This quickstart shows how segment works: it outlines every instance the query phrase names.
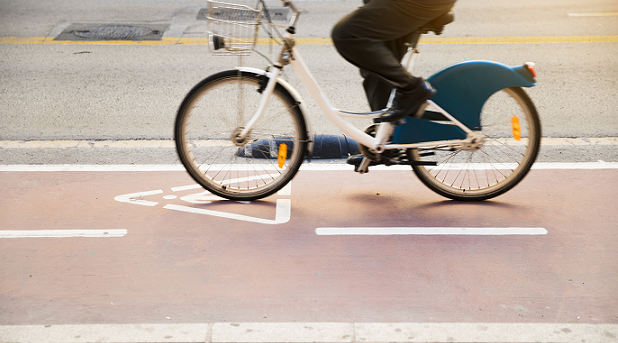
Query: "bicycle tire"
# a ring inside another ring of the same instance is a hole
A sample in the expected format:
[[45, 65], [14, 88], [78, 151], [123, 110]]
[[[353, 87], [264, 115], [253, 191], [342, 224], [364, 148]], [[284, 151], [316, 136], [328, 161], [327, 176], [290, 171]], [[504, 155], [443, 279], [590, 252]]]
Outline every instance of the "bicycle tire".
[[[191, 177], [209, 192], [227, 199], [239, 201], [251, 201], [266, 197], [280, 190], [294, 177], [303, 161], [307, 148], [307, 132], [305, 120], [297, 101], [279, 82], [276, 86], [267, 107], [259, 121], [255, 123], [246, 140], [239, 143], [233, 138], [246, 124], [255, 113], [262, 96], [262, 91], [266, 78], [256, 73], [236, 70], [227, 70], [208, 77], [194, 87], [184, 99], [178, 111], [175, 124], [175, 141], [179, 158]], [[283, 152], [283, 143], [288, 153]], [[283, 164], [277, 161], [282, 156]]]
[[[435, 192], [450, 199], [464, 201], [482, 201], [501, 195], [514, 187], [526, 176], [536, 159], [539, 151], [541, 138], [541, 123], [535, 106], [524, 90], [517, 86], [501, 90], [490, 97], [484, 105], [481, 114], [481, 126], [486, 141], [476, 150], [467, 150], [446, 145], [419, 149], [409, 149], [408, 154], [411, 161], [436, 162], [437, 166], [413, 165], [413, 169], [418, 178], [429, 188]], [[518, 118], [515, 122], [519, 122], [519, 140], [515, 139], [517, 135], [513, 116]]]

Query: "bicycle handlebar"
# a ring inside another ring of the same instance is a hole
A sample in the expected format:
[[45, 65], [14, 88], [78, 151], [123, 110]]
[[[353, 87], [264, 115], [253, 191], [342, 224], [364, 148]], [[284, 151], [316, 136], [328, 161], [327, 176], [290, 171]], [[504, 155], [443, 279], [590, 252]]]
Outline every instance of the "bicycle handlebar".
[[293, 14], [292, 18], [290, 19], [289, 26], [293, 28], [294, 27], [295, 27], [298, 20], [298, 18], [301, 12], [292, 2], [291, 0], [280, 0], [284, 7], [288, 7], [292, 10]]

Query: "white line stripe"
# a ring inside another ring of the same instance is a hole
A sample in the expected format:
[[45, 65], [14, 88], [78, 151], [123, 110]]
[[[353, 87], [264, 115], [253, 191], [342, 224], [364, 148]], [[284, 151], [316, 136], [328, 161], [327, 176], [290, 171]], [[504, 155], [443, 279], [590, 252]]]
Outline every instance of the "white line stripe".
[[277, 199], [276, 206], [275, 220], [260, 218], [238, 214], [204, 209], [205, 208], [198, 208], [181, 205], [169, 204], [166, 205], [162, 208], [190, 213], [207, 215], [255, 223], [264, 224], [280, 224], [287, 223], [291, 218], [291, 199]]
[[6, 140], [0, 140], [0, 148], [19, 149], [58, 149], [71, 148], [88, 149], [95, 148], [118, 149], [158, 148], [175, 148], [175, 142], [171, 140], [105, 140], [97, 141], [75, 140], [58, 140], [42, 141], [34, 140], [28, 141]]
[[72, 342], [76, 343], [95, 342], [111, 343], [128, 342], [217, 342], [221, 343], [234, 342], [292, 342], [296, 343], [315, 342], [347, 342], [351, 343], [370, 342], [376, 343], [397, 342], [462, 342], [511, 343], [531, 342], [574, 343], [588, 342], [603, 343], [614, 343], [618, 333], [618, 324], [530, 323], [356, 323], [336, 322], [252, 323], [227, 323], [187, 324], [100, 324], [78, 325], [10, 325], [0, 326], [0, 336], [3, 342], [39, 343], [58, 342]]
[[599, 162], [577, 163], [535, 163], [532, 167], [532, 169], [539, 170], [545, 169], [549, 170], [554, 169], [558, 169], [562, 170], [569, 169], [618, 169], [618, 162], [611, 162], [597, 161]]
[[163, 171], [185, 171], [185, 168], [181, 164], [171, 165], [87, 165], [68, 164], [64, 165], [0, 165], [0, 171], [17, 172], [56, 172], [60, 171], [75, 172], [130, 172], [137, 171], [141, 172], [154, 171], [158, 172]]
[[[57, 172], [61, 171], [74, 172], [134, 172], [132, 171], [147, 172], [178, 171], [186, 171], [182, 165], [177, 165], [0, 165], [0, 172]], [[570, 163], [556, 162], [539, 162], [534, 164], [532, 169], [550, 170], [557, 169], [618, 169], [618, 162], [574, 162]], [[344, 163], [304, 163], [299, 170], [316, 171], [352, 171], [354, 167]], [[372, 166], [369, 170], [403, 170], [408, 171], [412, 169], [408, 166]]]
[[173, 187], [170, 189], [174, 192], [183, 191], [187, 190], [203, 188], [202, 186], [198, 184], [194, 184], [194, 185], [183, 186]]
[[[117, 149], [167, 148], [176, 148], [174, 140], [102, 140], [98, 141], [78, 140], [51, 140], [47, 141], [37, 140], [24, 141], [14, 140], [0, 140], [0, 149], [60, 149], [69, 148], [90, 149], [94, 148]], [[543, 137], [541, 145], [548, 145], [585, 146], [596, 145], [618, 145], [618, 137], [593, 137], [563, 138]], [[568, 14], [572, 16], [601, 16], [618, 15], [618, 13], [593, 13], [585, 14]]]
[[127, 230], [123, 229], [114, 229], [112, 230], [0, 230], [0, 238], [57, 238], [80, 237], [94, 238], [111, 237], [122, 237], [127, 234]]
[[155, 206], [159, 203], [145, 200], [143, 200], [143, 196], [162, 194], [164, 190], [152, 190], [154, 191], [149, 191], [127, 194], [117, 196], [113, 199], [120, 202], [129, 203], [147, 206]]
[[501, 228], [490, 228], [458, 227], [460, 228], [452, 227], [344, 227], [323, 227], [315, 229], [316, 235], [493, 235], [543, 235], [547, 234], [547, 230], [543, 228], [519, 228], [515, 227]]
[[277, 192], [278, 195], [283, 196], [290, 196], [291, 194], [291, 190], [292, 182], [290, 181], [281, 189]]

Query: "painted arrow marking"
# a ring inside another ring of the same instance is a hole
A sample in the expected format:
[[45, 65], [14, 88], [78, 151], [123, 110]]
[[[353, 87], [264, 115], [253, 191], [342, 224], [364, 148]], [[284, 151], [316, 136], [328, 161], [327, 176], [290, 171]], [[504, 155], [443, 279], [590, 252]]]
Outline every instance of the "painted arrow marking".
[[256, 223], [263, 224], [280, 224], [287, 223], [291, 217], [291, 199], [278, 199], [276, 203], [276, 214], [274, 220], [265, 219], [254, 217], [231, 213], [204, 209], [181, 205], [168, 204], [164, 206], [164, 208], [183, 212], [208, 215], [213, 216]]
[[[182, 205], [170, 204], [164, 205], [163, 208], [188, 213], [200, 214], [262, 224], [280, 224], [287, 223], [291, 218], [291, 199], [277, 199], [276, 204], [276, 208], [275, 219], [267, 219], [226, 212], [205, 209]], [[159, 204], [159, 202], [145, 200], [144, 198], [150, 196], [164, 193], [164, 190], [152, 190], [143, 192], [133, 193], [116, 196], [114, 199], [119, 202], [153, 207]], [[192, 194], [181, 197], [180, 199], [189, 203], [196, 204], [206, 205], [216, 201], [230, 201], [212, 194], [207, 191]], [[175, 192], [202, 188], [199, 184], [184, 186], [174, 187], [170, 189]], [[291, 195], [291, 181], [276, 194], [280, 195]], [[175, 199], [175, 196], [165, 196], [164, 199]], [[248, 204], [251, 202], [240, 202]]]

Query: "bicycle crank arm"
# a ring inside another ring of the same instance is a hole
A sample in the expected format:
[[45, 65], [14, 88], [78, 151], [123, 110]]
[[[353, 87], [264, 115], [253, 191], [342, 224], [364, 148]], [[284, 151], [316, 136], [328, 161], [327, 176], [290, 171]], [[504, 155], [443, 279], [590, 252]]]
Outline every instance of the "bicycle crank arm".
[[410, 161], [406, 162], [396, 163], [399, 165], [406, 165], [427, 166], [437, 166], [437, 162], [433, 161]]
[[383, 165], [387, 166], [398, 165], [421, 166], [437, 166], [437, 162], [433, 161], [400, 161], [389, 159], [378, 162], [372, 161], [365, 157], [361, 158], [348, 159], [348, 164], [354, 165], [354, 171], [362, 174], [367, 173], [370, 166]]

